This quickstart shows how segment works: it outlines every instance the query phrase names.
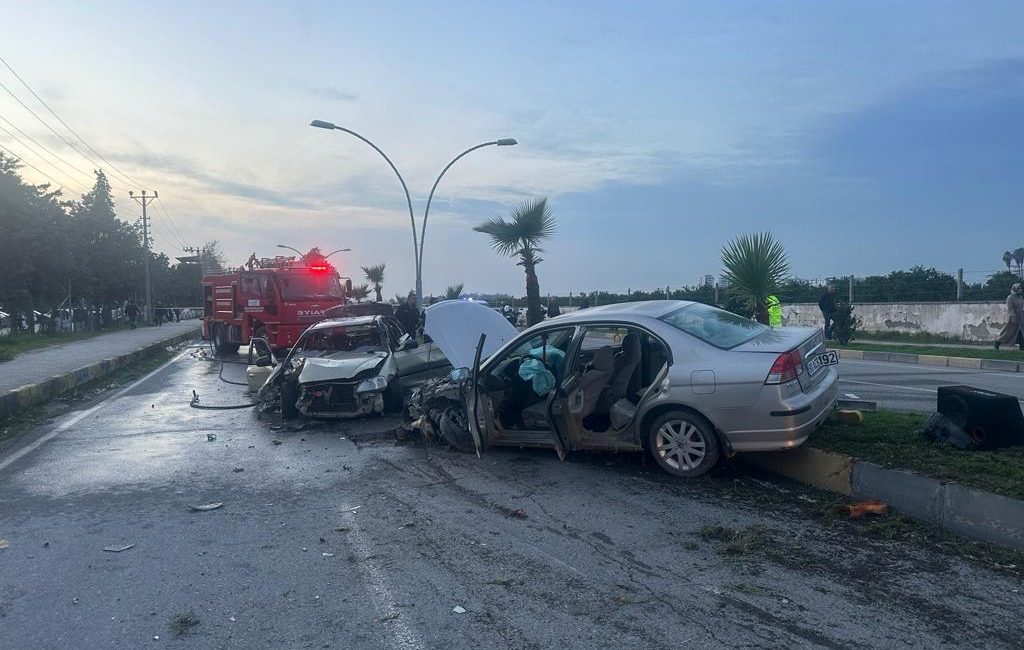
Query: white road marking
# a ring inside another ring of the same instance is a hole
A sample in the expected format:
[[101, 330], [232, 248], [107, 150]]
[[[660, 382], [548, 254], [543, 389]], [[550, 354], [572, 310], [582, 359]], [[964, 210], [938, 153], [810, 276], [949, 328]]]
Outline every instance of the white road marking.
[[921, 388], [879, 383], [852, 380], [839, 378], [839, 382], [843, 382], [863, 385], [874, 386], [896, 389], [921, 392], [936, 394], [937, 390], [933, 389], [925, 389]]
[[156, 375], [187, 354], [187, 349], [151, 372], [113, 394], [94, 406], [74, 415], [56, 428], [38, 439], [15, 452], [7, 458], [0, 462], [0, 472], [9, 466], [87, 417], [93, 414], [105, 406], [111, 401], [123, 395], [142, 383]]
[[349, 530], [346, 537], [359, 558], [364, 558], [358, 565], [363, 573], [372, 603], [384, 628], [391, 637], [390, 647], [405, 650], [417, 650], [425, 647], [423, 643], [406, 623], [397, 606], [393, 591], [385, 572], [371, 557], [377, 552], [377, 547], [369, 542], [360, 529], [355, 509], [342, 509], [348, 516]]
[[931, 372], [935, 372], [951, 374], [971, 374], [998, 375], [1020, 379], [1024, 379], [1024, 373], [1020, 372], [1010, 372], [986, 369], [954, 368], [939, 366], [932, 366], [925, 364], [914, 364], [895, 362], [889, 362], [847, 359], [842, 362], [844, 364], [870, 366], [892, 369], [893, 365], [903, 369], [910, 367], [914, 367]]

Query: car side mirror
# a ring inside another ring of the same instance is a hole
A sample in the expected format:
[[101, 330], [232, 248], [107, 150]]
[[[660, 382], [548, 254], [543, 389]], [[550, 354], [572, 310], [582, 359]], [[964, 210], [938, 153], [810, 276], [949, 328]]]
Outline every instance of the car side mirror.
[[261, 367], [267, 367], [272, 365], [272, 360], [270, 355], [263, 356], [257, 357], [255, 361], [255, 365]]
[[468, 368], [463, 367], [454, 369], [450, 372], [449, 377], [452, 381], [459, 382], [465, 381], [469, 379], [471, 375], [471, 371]]

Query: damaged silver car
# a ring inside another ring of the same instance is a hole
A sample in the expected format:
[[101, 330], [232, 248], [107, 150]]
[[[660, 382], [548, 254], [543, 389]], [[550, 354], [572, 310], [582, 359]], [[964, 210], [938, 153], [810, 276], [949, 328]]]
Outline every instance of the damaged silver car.
[[[561, 457], [571, 450], [649, 451], [663, 469], [678, 476], [698, 476], [708, 471], [720, 458], [735, 452], [781, 450], [799, 446], [832, 413], [837, 395], [836, 354], [825, 350], [820, 328], [771, 328], [715, 307], [686, 301], [651, 301], [604, 306], [572, 313], [541, 323], [518, 335], [504, 319], [492, 320], [470, 312], [434, 315], [429, 323], [441, 337], [447, 320], [455, 320], [468, 336], [437, 338], [456, 368], [449, 377], [415, 392], [409, 412], [425, 435], [437, 435], [460, 449], [479, 452], [491, 446], [553, 447]], [[494, 336], [509, 341], [495, 348], [486, 344]]]
[[394, 318], [379, 315], [325, 320], [307, 328], [282, 362], [276, 363], [272, 355], [263, 352], [256, 360], [257, 367], [272, 365], [273, 369], [258, 392], [258, 400], [265, 405], [278, 406], [285, 419], [301, 415], [317, 418], [351, 418], [388, 411], [399, 412], [403, 406], [405, 391], [401, 382], [406, 378], [449, 366], [449, 362], [433, 342], [422, 344], [405, 334]]

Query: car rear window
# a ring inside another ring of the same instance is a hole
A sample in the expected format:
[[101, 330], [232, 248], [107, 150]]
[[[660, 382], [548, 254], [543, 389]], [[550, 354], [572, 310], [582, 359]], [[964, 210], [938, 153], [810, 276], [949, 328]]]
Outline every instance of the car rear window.
[[750, 340], [770, 328], [755, 321], [727, 311], [703, 304], [695, 303], [681, 308], [660, 318], [663, 321], [714, 346], [722, 348], [731, 348]]

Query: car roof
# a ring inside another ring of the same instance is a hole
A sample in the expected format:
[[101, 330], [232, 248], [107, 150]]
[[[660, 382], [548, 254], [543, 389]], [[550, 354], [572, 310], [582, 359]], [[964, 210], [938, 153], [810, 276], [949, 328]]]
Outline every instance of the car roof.
[[325, 319], [315, 324], [308, 329], [311, 331], [328, 328], [336, 326], [354, 326], [371, 324], [382, 317], [379, 315], [371, 315], [369, 316], [345, 317], [341, 318]]
[[638, 317], [659, 318], [680, 308], [694, 304], [693, 301], [673, 300], [651, 300], [604, 305], [575, 311], [544, 321], [545, 324], [552, 323], [575, 323], [596, 320], [607, 321], [621, 318], [627, 320]]

